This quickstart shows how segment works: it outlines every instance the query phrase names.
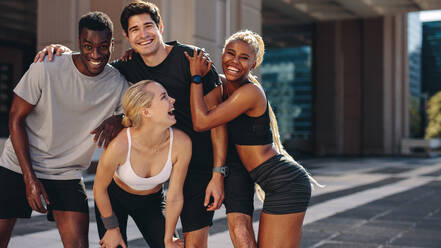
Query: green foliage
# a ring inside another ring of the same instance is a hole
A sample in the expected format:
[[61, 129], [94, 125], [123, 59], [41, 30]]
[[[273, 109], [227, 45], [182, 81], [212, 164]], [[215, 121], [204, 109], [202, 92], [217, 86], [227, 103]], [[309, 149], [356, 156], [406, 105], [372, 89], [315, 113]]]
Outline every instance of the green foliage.
[[428, 103], [427, 113], [428, 119], [428, 125], [426, 129], [426, 131], [425, 138], [429, 139], [430, 138], [441, 138], [441, 91], [431, 97]]
[[410, 114], [410, 136], [414, 138], [423, 137], [421, 125], [420, 108], [419, 98], [410, 96], [410, 102], [409, 106]]

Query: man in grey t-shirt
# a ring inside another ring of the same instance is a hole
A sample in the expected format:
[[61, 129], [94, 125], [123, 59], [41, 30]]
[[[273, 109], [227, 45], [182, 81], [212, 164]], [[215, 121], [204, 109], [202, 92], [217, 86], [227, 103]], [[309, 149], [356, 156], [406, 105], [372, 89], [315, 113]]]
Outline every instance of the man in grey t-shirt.
[[116, 69], [107, 64], [111, 54], [113, 25], [109, 17], [101, 12], [93, 12], [81, 17], [79, 24], [79, 40], [80, 54], [63, 55], [53, 62], [32, 64], [14, 90], [14, 96], [10, 112], [10, 138], [6, 141], [4, 150], [0, 160], [0, 196], [3, 200], [0, 206], [0, 247], [7, 247], [16, 218], [30, 218], [32, 210], [48, 214], [48, 219], [56, 221], [64, 247], [88, 247], [88, 226], [89, 220], [87, 198], [80, 172], [90, 165], [92, 155], [96, 147], [94, 140], [90, 132], [106, 119], [116, 114], [122, 114], [121, 97], [129, 85]]

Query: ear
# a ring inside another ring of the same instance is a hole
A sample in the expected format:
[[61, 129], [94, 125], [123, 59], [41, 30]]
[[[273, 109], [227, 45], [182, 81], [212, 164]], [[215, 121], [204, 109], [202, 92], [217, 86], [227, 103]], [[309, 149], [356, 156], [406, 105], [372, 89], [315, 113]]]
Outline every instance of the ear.
[[123, 34], [126, 39], [129, 40], [127, 32], [124, 30], [123, 29]]
[[255, 61], [252, 66], [251, 69], [252, 70], [254, 70], [256, 66], [256, 63], [258, 62]]
[[112, 38], [111, 41], [110, 48], [110, 52], [113, 53], [114, 49], [114, 38]]
[[143, 115], [148, 118], [152, 117], [151, 116], [151, 114], [147, 108], [142, 108], [141, 113]]
[[162, 20], [160, 20], [159, 25], [158, 27], [161, 34], [163, 34], [164, 28]]

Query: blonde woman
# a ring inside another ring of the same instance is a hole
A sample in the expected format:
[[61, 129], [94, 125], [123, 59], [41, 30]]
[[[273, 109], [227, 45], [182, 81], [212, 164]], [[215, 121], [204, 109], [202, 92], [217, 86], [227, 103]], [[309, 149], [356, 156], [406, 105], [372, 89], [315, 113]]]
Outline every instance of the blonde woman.
[[[194, 127], [199, 131], [206, 130], [227, 123], [230, 140], [235, 146], [241, 161], [253, 180], [261, 186], [266, 194], [262, 213], [261, 213], [257, 243], [259, 247], [300, 247], [302, 232], [302, 225], [311, 194], [311, 182], [315, 182], [308, 174], [302, 166], [286, 153], [280, 143], [276, 120], [267, 99], [263, 88], [250, 72], [262, 63], [264, 51], [264, 44], [262, 38], [256, 33], [249, 31], [242, 31], [232, 35], [226, 42], [223, 50], [222, 61], [222, 67], [225, 75], [223, 87], [219, 87], [219, 93], [226, 99], [214, 109], [208, 110], [204, 102], [202, 85], [198, 82], [191, 82], [191, 108]], [[206, 61], [201, 52], [192, 57], [186, 54], [190, 63], [192, 77], [196, 78], [211, 67], [211, 61]]]
[[[124, 95], [122, 103], [125, 114], [122, 124], [128, 128], [123, 129], [104, 151], [99, 161], [94, 186], [94, 193], [96, 204], [96, 215], [101, 247], [127, 247], [127, 236], [126, 232], [128, 215], [132, 217], [150, 247], [183, 247], [182, 241], [173, 239], [173, 235], [183, 204], [183, 187], [191, 154], [191, 140], [185, 133], [177, 129], [171, 128], [176, 122], [173, 112], [175, 100], [169, 96], [160, 83], [145, 80], [139, 82], [128, 89]], [[165, 213], [165, 220], [162, 212], [164, 199], [161, 185], [170, 178], [166, 200]]]

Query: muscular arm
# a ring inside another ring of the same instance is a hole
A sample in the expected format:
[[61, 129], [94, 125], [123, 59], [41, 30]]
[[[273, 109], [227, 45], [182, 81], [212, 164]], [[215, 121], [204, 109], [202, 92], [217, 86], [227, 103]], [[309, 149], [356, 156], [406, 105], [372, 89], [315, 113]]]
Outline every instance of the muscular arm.
[[43, 186], [37, 178], [32, 167], [32, 164], [29, 151], [29, 145], [28, 136], [25, 127], [25, 120], [29, 113], [33, 110], [35, 106], [27, 102], [20, 97], [14, 94], [11, 108], [9, 116], [9, 128], [11, 135], [11, 141], [21, 168], [26, 189], [26, 195], [28, 202], [32, 209], [43, 213], [47, 212], [41, 201], [40, 196], [43, 195], [47, 205], [49, 201]]
[[[98, 165], [93, 187], [95, 201], [102, 218], [110, 217], [113, 213], [111, 204], [107, 189], [111, 182], [116, 169], [122, 162], [127, 152], [127, 141], [121, 132], [121, 134], [115, 138], [103, 152], [100, 158]], [[101, 244], [111, 245], [108, 247], [114, 247], [118, 244], [124, 247], [126, 246], [122, 238], [119, 227], [108, 229], [100, 243]]]
[[[204, 101], [203, 90], [203, 85], [192, 82], [190, 95], [190, 104], [193, 124], [196, 131], [205, 131], [227, 123], [240, 115], [254, 109], [259, 100], [266, 99], [262, 90], [257, 86], [253, 84], [244, 84], [239, 89], [235, 90], [231, 96], [225, 101], [219, 104], [214, 109], [209, 109]], [[185, 52], [185, 57], [189, 60], [191, 75], [204, 75], [205, 72], [211, 68], [212, 63], [204, 58], [202, 53], [197, 54], [195, 51], [193, 58]]]
[[184, 201], [183, 192], [183, 187], [185, 180], [189, 163], [191, 158], [192, 152], [192, 146], [190, 138], [186, 134], [179, 130], [174, 129], [175, 133], [175, 141], [173, 145], [173, 151], [176, 151], [174, 155], [174, 160], [172, 172], [170, 179], [169, 186], [166, 199], [165, 218], [166, 221], [165, 230], [164, 242], [166, 245], [173, 242], [173, 234], [176, 227], [177, 222], [183, 206]]
[[108, 217], [112, 215], [112, 209], [107, 189], [112, 180], [114, 174], [118, 166], [123, 159], [121, 157], [125, 156], [124, 151], [127, 152], [127, 146], [123, 146], [124, 140], [123, 133], [121, 133], [115, 140], [111, 142], [108, 148], [104, 149], [99, 161], [93, 187], [94, 195], [95, 200], [100, 213], [104, 217]]
[[[213, 172], [212, 177], [207, 187], [206, 191], [206, 195], [204, 201], [204, 205], [209, 207], [206, 210], [211, 211], [219, 209], [224, 199], [224, 180], [223, 175], [217, 172]], [[225, 166], [228, 138], [226, 125], [222, 125], [215, 128], [211, 129], [211, 138], [213, 150], [213, 167]], [[209, 108], [214, 108], [222, 102], [222, 96], [220, 91], [221, 87], [217, 87], [204, 97], [205, 102]], [[210, 197], [213, 197], [213, 203], [210, 205], [208, 205], [210, 201]]]

